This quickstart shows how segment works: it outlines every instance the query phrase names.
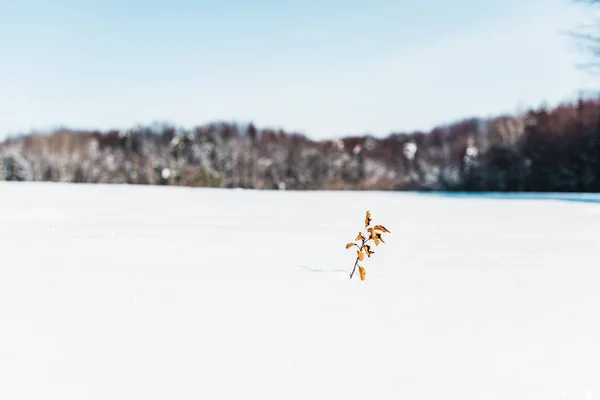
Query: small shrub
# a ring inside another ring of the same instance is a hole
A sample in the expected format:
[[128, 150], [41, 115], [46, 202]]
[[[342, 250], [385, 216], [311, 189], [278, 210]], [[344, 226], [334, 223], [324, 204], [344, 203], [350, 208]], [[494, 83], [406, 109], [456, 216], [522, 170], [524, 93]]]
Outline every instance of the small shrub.
[[354, 266], [350, 275], [351, 280], [357, 268], [358, 267], [361, 280], [365, 280], [366, 276], [366, 269], [358, 263], [364, 261], [365, 257], [369, 258], [375, 253], [372, 249], [371, 241], [377, 246], [381, 243], [385, 243], [382, 233], [392, 233], [382, 225], [375, 225], [371, 226], [372, 220], [370, 211], [367, 210], [365, 220], [365, 229], [363, 232], [359, 232], [354, 242], [347, 243], [346, 249], [349, 249], [353, 247], [357, 247], [357, 257]]

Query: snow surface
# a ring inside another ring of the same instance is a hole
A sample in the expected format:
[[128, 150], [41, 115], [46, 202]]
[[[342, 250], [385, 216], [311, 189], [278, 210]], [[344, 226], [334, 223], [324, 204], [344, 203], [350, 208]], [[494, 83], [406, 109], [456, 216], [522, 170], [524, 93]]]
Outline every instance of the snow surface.
[[[378, 192], [267, 192], [231, 190], [41, 183], [0, 183], [0, 399], [118, 400], [129, 399], [600, 399], [600, 204], [567, 201], [450, 197]], [[361, 230], [366, 209], [393, 233], [366, 264], [367, 281], [347, 279], [356, 254], [343, 246]]]

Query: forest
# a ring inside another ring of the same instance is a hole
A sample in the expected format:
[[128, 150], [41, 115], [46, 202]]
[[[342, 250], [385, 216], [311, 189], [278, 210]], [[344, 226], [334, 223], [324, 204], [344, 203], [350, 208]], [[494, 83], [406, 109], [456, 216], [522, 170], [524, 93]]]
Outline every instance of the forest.
[[539, 107], [518, 115], [505, 115], [492, 118], [468, 118], [424, 132], [393, 132], [383, 139], [368, 135], [316, 141], [302, 134], [274, 129], [262, 129], [251, 124], [216, 122], [185, 130], [168, 123], [156, 123], [120, 131], [82, 131], [65, 129], [14, 136], [0, 144], [0, 180], [162, 185], [287, 190], [375, 190], [557, 192], [600, 192], [600, 97], [559, 105], [553, 108]]

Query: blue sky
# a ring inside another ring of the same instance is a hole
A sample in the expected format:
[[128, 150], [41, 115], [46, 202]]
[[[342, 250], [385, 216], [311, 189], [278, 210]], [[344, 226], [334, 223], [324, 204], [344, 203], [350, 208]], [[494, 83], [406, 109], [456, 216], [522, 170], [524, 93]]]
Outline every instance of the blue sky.
[[167, 120], [178, 125], [191, 126], [217, 120], [252, 122], [261, 127], [278, 127], [304, 133], [315, 138], [331, 138], [349, 134], [371, 133], [380, 136], [390, 132], [423, 129], [469, 116], [486, 116], [574, 98], [580, 89], [593, 89], [592, 78], [574, 67], [583, 57], [559, 30], [576, 28], [587, 15], [568, 0], [510, 0], [491, 2], [468, 0], [357, 1], [353, 0], [248, 1], [173, 1], [140, 0], [118, 1], [0, 0], [0, 135], [63, 126], [88, 129], [122, 128]]

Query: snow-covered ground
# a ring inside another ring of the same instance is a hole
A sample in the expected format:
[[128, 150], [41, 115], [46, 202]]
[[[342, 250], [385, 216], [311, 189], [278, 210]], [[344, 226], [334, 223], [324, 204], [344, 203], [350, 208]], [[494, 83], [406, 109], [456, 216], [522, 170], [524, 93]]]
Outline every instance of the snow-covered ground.
[[[112, 400], [191, 399], [573, 399], [600, 398], [600, 204], [572, 201], [465, 198], [377, 192], [281, 192], [35, 183], [0, 183], [0, 399]], [[344, 247], [362, 229], [365, 210], [371, 210], [374, 221], [393, 231], [365, 264], [368, 279], [347, 279], [356, 254]]]

